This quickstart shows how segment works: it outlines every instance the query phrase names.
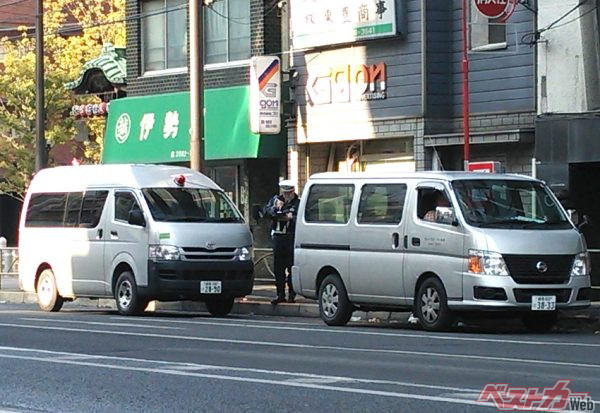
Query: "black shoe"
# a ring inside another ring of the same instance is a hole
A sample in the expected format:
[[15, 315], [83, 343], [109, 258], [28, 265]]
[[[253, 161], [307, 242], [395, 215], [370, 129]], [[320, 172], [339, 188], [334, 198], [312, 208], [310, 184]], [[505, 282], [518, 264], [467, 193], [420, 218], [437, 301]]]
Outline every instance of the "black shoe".
[[291, 295], [289, 295], [289, 298], [287, 300], [288, 303], [294, 303], [296, 302], [295, 298], [295, 294]]
[[275, 306], [276, 305], [280, 303], [286, 302], [286, 299], [283, 297], [277, 297], [271, 301], [271, 304]]

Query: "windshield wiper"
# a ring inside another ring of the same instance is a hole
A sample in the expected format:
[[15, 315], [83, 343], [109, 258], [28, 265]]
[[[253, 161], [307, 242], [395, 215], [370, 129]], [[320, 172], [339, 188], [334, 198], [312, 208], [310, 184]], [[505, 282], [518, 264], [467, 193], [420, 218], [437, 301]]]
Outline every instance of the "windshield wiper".
[[206, 218], [200, 217], [188, 216], [185, 216], [181, 217], [168, 217], [164, 219], [164, 221], [173, 222], [206, 222], [207, 220]]

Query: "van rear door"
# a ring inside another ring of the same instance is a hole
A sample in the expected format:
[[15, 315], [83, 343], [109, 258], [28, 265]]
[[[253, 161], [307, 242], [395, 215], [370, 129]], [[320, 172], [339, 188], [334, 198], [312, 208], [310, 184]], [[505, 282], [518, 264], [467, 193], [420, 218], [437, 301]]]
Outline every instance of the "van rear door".
[[362, 185], [357, 213], [352, 223], [350, 264], [351, 289], [350, 294], [353, 301], [359, 302], [383, 304], [406, 304], [402, 272], [404, 256], [402, 237], [404, 223], [403, 214], [404, 205], [407, 192], [407, 183], [393, 183], [373, 182]]

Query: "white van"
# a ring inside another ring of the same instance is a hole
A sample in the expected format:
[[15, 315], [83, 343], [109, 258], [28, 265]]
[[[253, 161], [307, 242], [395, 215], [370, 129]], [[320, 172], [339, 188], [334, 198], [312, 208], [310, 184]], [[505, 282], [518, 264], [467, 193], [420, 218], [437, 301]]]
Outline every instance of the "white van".
[[19, 283], [22, 290], [36, 293], [41, 308], [46, 311], [59, 311], [65, 300], [73, 300], [78, 297], [114, 297], [120, 313], [129, 315], [142, 312], [150, 300], [203, 300], [211, 314], [221, 316], [230, 313], [235, 298], [249, 294], [253, 286], [252, 237], [248, 226], [237, 209], [220, 188], [207, 177], [188, 168], [156, 165], [95, 165], [91, 166], [70, 166], [45, 169], [36, 174], [25, 197], [19, 228]]
[[540, 181], [525, 176], [455, 172], [425, 172], [411, 174], [383, 175], [327, 173], [313, 175], [304, 189], [296, 224], [295, 255], [292, 278], [295, 291], [303, 296], [318, 299], [321, 317], [329, 325], [342, 325], [348, 322], [354, 309], [413, 311], [425, 329], [436, 330], [449, 328], [457, 313], [476, 310], [517, 311], [529, 329], [549, 330], [557, 320], [557, 310], [590, 306], [590, 262], [584, 239], [574, 227], [552, 192]]

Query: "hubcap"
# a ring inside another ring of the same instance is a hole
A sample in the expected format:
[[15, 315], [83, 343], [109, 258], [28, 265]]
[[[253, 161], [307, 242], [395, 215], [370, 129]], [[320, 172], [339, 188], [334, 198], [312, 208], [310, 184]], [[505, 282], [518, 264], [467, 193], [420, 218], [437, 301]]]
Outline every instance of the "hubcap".
[[44, 276], [42, 279], [38, 288], [38, 299], [42, 305], [49, 305], [52, 299], [54, 292], [54, 286], [49, 276]]
[[119, 303], [122, 308], [127, 308], [130, 306], [132, 298], [132, 288], [131, 284], [128, 280], [124, 280], [120, 285], [118, 289], [118, 299]]
[[329, 318], [334, 317], [338, 310], [339, 299], [339, 295], [335, 285], [331, 284], [327, 284], [324, 289], [322, 295], [321, 299], [322, 307], [324, 314]]
[[428, 323], [432, 323], [436, 321], [439, 316], [440, 305], [440, 301], [438, 293], [435, 288], [429, 287], [423, 293], [421, 297], [421, 310], [423, 317]]

